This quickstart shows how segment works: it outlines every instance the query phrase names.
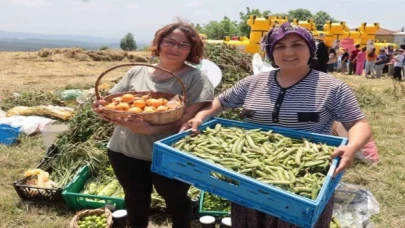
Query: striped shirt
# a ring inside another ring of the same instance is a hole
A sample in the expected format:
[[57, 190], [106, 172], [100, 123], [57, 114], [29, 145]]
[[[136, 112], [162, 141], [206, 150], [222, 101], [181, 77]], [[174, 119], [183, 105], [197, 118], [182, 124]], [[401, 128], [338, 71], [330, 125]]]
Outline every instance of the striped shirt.
[[285, 88], [280, 87], [276, 79], [278, 69], [270, 72], [262, 73], [244, 78], [231, 88], [218, 96], [219, 101], [224, 108], [234, 108], [243, 106], [243, 110], [245, 121], [259, 124], [279, 126], [299, 130], [322, 134], [331, 134], [334, 120], [344, 123], [359, 120], [365, 117], [361, 110], [357, 101], [350, 87], [342, 81], [328, 74], [318, 71], [312, 70], [303, 79], [292, 86]]

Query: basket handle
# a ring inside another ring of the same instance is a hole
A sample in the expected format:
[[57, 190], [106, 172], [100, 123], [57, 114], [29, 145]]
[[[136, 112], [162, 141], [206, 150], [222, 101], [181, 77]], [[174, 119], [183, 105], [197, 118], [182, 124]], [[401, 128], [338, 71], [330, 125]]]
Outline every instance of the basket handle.
[[98, 88], [102, 77], [108, 73], [116, 69], [121, 67], [134, 66], [145, 66], [150, 67], [164, 71], [170, 74], [174, 77], [175, 77], [177, 81], [181, 86], [183, 92], [184, 102], [188, 101], [187, 100], [186, 94], [186, 90], [184, 84], [180, 78], [172, 72], [160, 67], [155, 66], [150, 64], [134, 63], [130, 63], [132, 64], [123, 64], [112, 67], [101, 74], [96, 81], [95, 86], [95, 94], [98, 101], [99, 99], [100, 101], [101, 97], [99, 93], [99, 89]]

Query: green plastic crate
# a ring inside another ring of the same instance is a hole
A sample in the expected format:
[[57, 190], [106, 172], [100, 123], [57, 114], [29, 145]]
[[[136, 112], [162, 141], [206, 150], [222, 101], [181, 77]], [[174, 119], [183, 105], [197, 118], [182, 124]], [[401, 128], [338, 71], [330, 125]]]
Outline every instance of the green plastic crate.
[[201, 191], [200, 195], [199, 210], [199, 212], [198, 210], [199, 215], [210, 215], [216, 217], [222, 217], [230, 215], [230, 212], [220, 211], [205, 211], [203, 208], [203, 204], [205, 196], [205, 191]]
[[64, 191], [62, 192], [62, 196], [65, 202], [70, 208], [77, 209], [94, 209], [104, 207], [106, 206], [115, 208], [116, 209], [124, 209], [125, 207], [124, 199], [115, 197], [98, 196], [94, 195], [82, 194], [80, 192], [83, 188], [86, 182], [90, 177], [90, 171], [88, 166], [83, 166], [77, 173], [72, 182], [68, 184]]

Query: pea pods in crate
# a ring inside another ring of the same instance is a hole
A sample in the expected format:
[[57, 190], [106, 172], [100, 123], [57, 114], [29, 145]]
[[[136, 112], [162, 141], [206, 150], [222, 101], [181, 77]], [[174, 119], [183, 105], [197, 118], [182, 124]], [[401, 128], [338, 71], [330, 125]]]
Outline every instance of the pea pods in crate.
[[198, 215], [209, 215], [213, 216], [220, 217], [228, 216], [230, 213], [230, 201], [227, 200], [213, 194], [203, 191], [201, 191], [200, 198]]
[[[80, 193], [84, 189], [87, 181], [90, 177], [90, 170], [87, 166], [83, 166], [77, 173], [72, 182], [68, 184], [64, 191], [62, 192], [62, 196], [65, 202], [70, 208], [77, 209], [94, 209], [103, 207], [107, 206], [111, 206], [115, 209], [124, 209], [125, 207], [123, 198], [112, 196], [90, 195], [92, 194]], [[111, 182], [111, 185], [116, 184], [118, 187], [118, 182], [116, 183]]]
[[[200, 130], [215, 132], [215, 126], [221, 126], [227, 128], [226, 137], [232, 138], [231, 142], [224, 142], [214, 134], [210, 135], [204, 140], [192, 143], [185, 143], [181, 151], [175, 148], [179, 143], [187, 138], [191, 140], [190, 131], [177, 134], [154, 143], [152, 171], [173, 179], [177, 179], [241, 205], [261, 211], [302, 227], [313, 227], [331, 197], [343, 174], [332, 177], [334, 171], [339, 161], [338, 157], [330, 163], [327, 158], [331, 150], [330, 145], [335, 147], [347, 144], [347, 139], [338, 137], [317, 134], [278, 127], [254, 124], [216, 118], [201, 125]], [[256, 132], [266, 136], [252, 140], [251, 134]], [[266, 142], [278, 137], [283, 138], [274, 145]], [[197, 143], [204, 146], [198, 148], [197, 153], [185, 153], [192, 151]], [[288, 142], [291, 148], [283, 148], [283, 144]], [[214, 145], [220, 145], [227, 149], [220, 150]], [[323, 168], [324, 172], [315, 172], [319, 167]], [[299, 142], [304, 142], [299, 149], [293, 147], [300, 146]], [[293, 174], [306, 173], [298, 177]], [[257, 140], [265, 140], [257, 145]], [[269, 157], [263, 158], [264, 153]], [[236, 163], [235, 158], [241, 159]], [[270, 155], [265, 153], [271, 150]]]

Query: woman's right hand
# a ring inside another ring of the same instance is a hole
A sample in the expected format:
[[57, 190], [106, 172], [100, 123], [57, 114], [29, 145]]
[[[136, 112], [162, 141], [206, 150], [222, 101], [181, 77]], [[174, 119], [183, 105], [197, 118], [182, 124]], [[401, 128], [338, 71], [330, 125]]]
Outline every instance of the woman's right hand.
[[202, 119], [198, 117], [191, 118], [188, 122], [184, 123], [180, 129], [180, 132], [183, 132], [191, 128], [191, 130], [193, 133], [194, 134], [198, 134], [198, 128], [203, 122], [203, 120]]

